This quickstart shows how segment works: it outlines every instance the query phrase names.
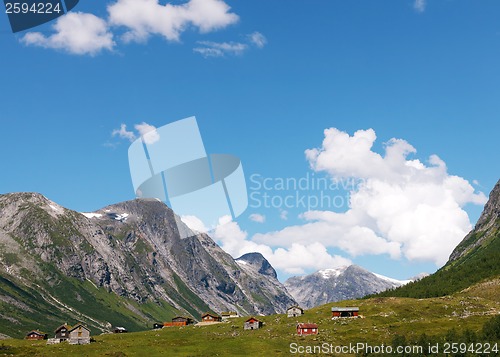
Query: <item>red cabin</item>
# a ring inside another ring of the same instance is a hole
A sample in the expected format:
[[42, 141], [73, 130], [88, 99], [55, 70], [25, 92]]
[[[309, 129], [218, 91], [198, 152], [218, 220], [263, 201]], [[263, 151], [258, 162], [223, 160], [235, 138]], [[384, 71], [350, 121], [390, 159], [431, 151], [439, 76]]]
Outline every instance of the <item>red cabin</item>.
[[359, 307], [333, 307], [331, 308], [332, 314], [332, 319], [339, 318], [349, 317], [353, 317], [355, 318], [359, 317]]
[[313, 323], [298, 323], [297, 326], [297, 333], [299, 336], [308, 335], [314, 335], [318, 334], [318, 325]]

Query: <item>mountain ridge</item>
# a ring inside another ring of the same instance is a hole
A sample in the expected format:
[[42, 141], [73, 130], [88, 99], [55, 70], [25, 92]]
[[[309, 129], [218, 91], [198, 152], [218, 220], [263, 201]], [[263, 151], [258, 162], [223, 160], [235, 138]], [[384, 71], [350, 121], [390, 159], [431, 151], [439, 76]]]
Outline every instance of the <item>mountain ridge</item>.
[[299, 303], [303, 307], [310, 308], [332, 302], [347, 300], [364, 297], [364, 296], [400, 286], [410, 281], [401, 281], [370, 272], [363, 268], [356, 265], [350, 265], [329, 269], [324, 269], [308, 275], [290, 278], [285, 281], [284, 285], [290, 293]]

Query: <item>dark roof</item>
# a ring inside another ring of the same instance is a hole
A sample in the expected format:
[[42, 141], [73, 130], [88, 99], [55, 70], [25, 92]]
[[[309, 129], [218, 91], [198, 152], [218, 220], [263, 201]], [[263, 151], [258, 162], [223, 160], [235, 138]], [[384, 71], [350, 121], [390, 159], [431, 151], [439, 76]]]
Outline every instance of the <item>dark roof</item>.
[[71, 328], [71, 326], [67, 324], [62, 324], [64, 325], [60, 325], [59, 328], [58, 326], [54, 332], [57, 333], [60, 329], [65, 328], [68, 330], [72, 329]]
[[287, 311], [293, 308], [297, 308], [301, 310], [302, 312], [303, 310], [303, 309], [297, 305], [292, 305], [294, 306], [290, 306], [287, 310]]
[[331, 310], [333, 312], [346, 312], [359, 311], [359, 307], [332, 307]]
[[212, 314], [212, 313], [207, 312], [205, 313], [201, 316], [202, 318], [206, 316], [210, 316], [212, 317], [219, 318], [220, 316], [216, 314]]
[[81, 326], [83, 328], [89, 331], [90, 333], [90, 329], [81, 323], [79, 323], [77, 324], [70, 329], [69, 332], [70, 332], [76, 329]]
[[34, 333], [38, 335], [45, 336], [46, 334], [47, 333], [37, 330], [31, 330], [31, 331], [26, 334], [26, 335], [30, 335]]
[[184, 319], [188, 320], [192, 320], [192, 318], [184, 316], [176, 316], [172, 318], [172, 320], [181, 318]]
[[318, 328], [318, 325], [313, 323], [298, 323], [297, 326], [299, 328], [305, 329], [306, 328]]

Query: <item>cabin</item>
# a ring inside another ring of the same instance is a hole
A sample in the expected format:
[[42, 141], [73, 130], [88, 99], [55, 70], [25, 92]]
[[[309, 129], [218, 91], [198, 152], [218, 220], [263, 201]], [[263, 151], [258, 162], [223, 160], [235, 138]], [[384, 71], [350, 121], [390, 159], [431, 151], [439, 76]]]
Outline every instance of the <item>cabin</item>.
[[359, 307], [333, 307], [331, 308], [332, 314], [332, 319], [341, 318], [355, 318], [359, 317]]
[[69, 330], [69, 338], [68, 340], [69, 344], [86, 344], [90, 343], [90, 329], [88, 328], [84, 325], [80, 323], [79, 323], [73, 327]]
[[126, 333], [129, 331], [126, 328], [122, 327], [115, 327], [113, 331], [113, 333]]
[[227, 312], [221, 312], [221, 315], [222, 321], [225, 321], [231, 318], [235, 318], [239, 317], [238, 313], [234, 311], [231, 311]]
[[214, 314], [209, 313], [207, 312], [201, 316], [201, 321], [204, 322], [219, 322], [222, 320], [221, 316]]
[[258, 329], [263, 326], [262, 325], [263, 323], [257, 319], [253, 317], [252, 317], [245, 321], [244, 326], [244, 330], [253, 330]]
[[32, 330], [26, 334], [25, 339], [30, 340], [44, 340], [48, 338], [48, 334], [38, 330]]
[[162, 323], [154, 323], [153, 325], [153, 329], [162, 329], [164, 326], [164, 324]]
[[54, 332], [55, 334], [55, 339], [58, 340], [60, 341], [58, 342], [63, 342], [67, 340], [69, 337], [69, 331], [71, 328], [71, 326], [66, 323], [57, 328]]
[[171, 322], [166, 322], [162, 325], [165, 327], [178, 326], [184, 326], [189, 325], [194, 323], [193, 319], [192, 319], [188, 317], [181, 316], [177, 316], [177, 317], [172, 318]]
[[290, 317], [296, 317], [300, 316], [304, 314], [304, 310], [298, 306], [296, 305], [292, 306], [287, 309], [287, 316]]
[[298, 323], [297, 326], [297, 333], [299, 336], [310, 335], [314, 335], [318, 334], [318, 325], [313, 323]]

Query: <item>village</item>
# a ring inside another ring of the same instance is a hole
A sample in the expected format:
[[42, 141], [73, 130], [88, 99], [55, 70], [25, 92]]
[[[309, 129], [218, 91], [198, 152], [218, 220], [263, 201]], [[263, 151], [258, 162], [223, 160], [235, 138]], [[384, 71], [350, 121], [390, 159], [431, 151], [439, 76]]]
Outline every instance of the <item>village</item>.
[[[87, 326], [80, 322], [75, 325], [71, 326], [67, 323], [62, 324], [55, 329], [53, 338], [49, 338], [48, 334], [39, 330], [32, 330], [26, 334], [25, 339], [30, 340], [47, 340], [47, 344], [70, 343], [68, 344], [79, 345], [88, 344], [92, 342], [91, 331]], [[233, 311], [217, 313], [205, 312], [200, 318], [200, 322], [195, 321], [192, 317], [178, 316], [172, 318], [170, 322], [156, 323], [153, 324], [153, 330], [173, 327], [196, 326], [204, 326], [228, 322], [232, 319], [240, 317], [238, 313]], [[359, 307], [331, 307], [331, 319], [348, 318], [363, 318], [359, 313]], [[297, 336], [317, 335], [319, 332], [318, 324], [312, 322], [302, 323], [297, 322], [296, 327]], [[250, 316], [243, 324], [244, 330], [256, 330], [263, 327], [263, 322], [254, 316]], [[286, 317], [291, 318], [302, 316], [305, 314], [305, 310], [297, 305], [292, 305], [286, 311]], [[117, 326], [111, 332], [116, 334], [129, 332], [125, 327]]]

